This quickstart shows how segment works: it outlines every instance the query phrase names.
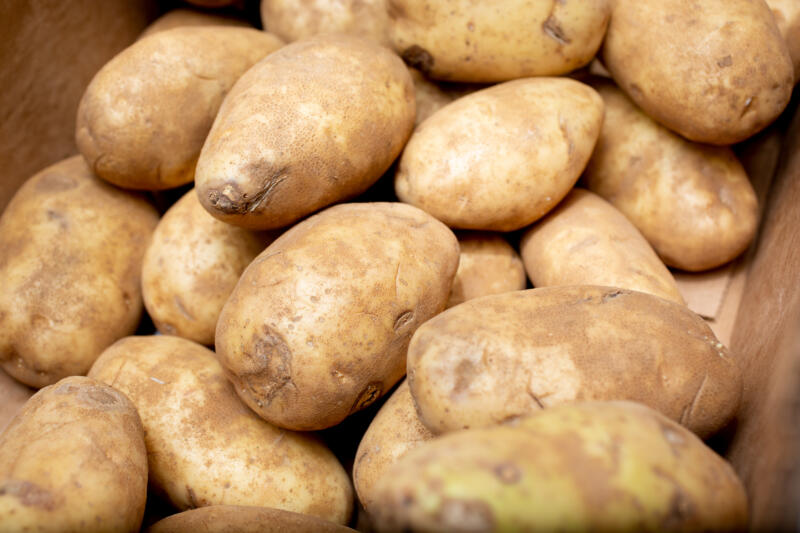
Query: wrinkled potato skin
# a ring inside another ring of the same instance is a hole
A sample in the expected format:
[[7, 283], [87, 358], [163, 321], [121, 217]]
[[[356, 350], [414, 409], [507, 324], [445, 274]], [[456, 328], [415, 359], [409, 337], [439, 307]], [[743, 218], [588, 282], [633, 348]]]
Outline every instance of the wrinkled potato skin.
[[163, 519], [149, 528], [146, 533], [313, 533], [351, 533], [355, 531], [347, 527], [307, 515], [270, 508], [222, 505], [215, 505], [182, 512]]
[[194, 190], [190, 190], [166, 212], [156, 229], [144, 258], [142, 273], [142, 288], [145, 307], [160, 333], [183, 337], [205, 345], [213, 345], [216, 325], [221, 310], [245, 268], [274, 239], [274, 235], [253, 232], [226, 224], [212, 217], [200, 204]]
[[295, 42], [264, 59], [242, 76], [224, 102], [204, 146], [197, 166], [196, 187], [202, 204], [216, 218], [235, 225], [255, 229], [270, 229], [283, 227], [321, 208], [362, 193], [385, 172], [403, 148], [413, 128], [415, 114], [414, 89], [408, 70], [400, 59], [387, 49], [370, 42], [343, 35], [326, 35]]
[[75, 376], [66, 378], [41, 390], [30, 399], [0, 437], [0, 522], [2, 531], [75, 532], [139, 531], [144, 512], [147, 488], [147, 459], [142, 425], [134, 405], [121, 392], [86, 377]]
[[409, 451], [434, 438], [433, 434], [419, 419], [407, 382], [404, 380], [379, 411], [363, 436], [356, 453], [353, 469], [354, 484], [359, 499], [364, 508], [369, 512], [373, 502], [375, 486], [386, 474], [387, 470]]
[[259, 255], [245, 271], [221, 313], [216, 332], [217, 355], [243, 401], [266, 420], [278, 426], [298, 430], [315, 430], [330, 427], [378, 399], [403, 377], [407, 344], [418, 326], [444, 309], [458, 262], [458, 245], [455, 236], [443, 225], [417, 208], [399, 203], [339, 204], [294, 226]]
[[555, 206], [574, 185], [590, 156], [602, 124], [603, 104], [596, 92], [586, 85], [567, 78], [532, 78], [508, 82], [482, 90], [461, 98], [441, 109], [416, 129], [403, 152], [395, 179], [395, 190], [400, 200], [422, 208], [452, 228], [502, 231], [512, 231], [529, 225]]
[[629, 400], [645, 403], [705, 438], [725, 426], [738, 411], [743, 382], [737, 364], [701, 318], [683, 306], [648, 294], [607, 287], [570, 286], [542, 288], [477, 298], [450, 309], [418, 328], [408, 349], [408, 381], [422, 421], [435, 433], [491, 425], [560, 404], [583, 400]]
[[140, 275], [143, 256], [158, 219], [155, 209], [142, 198], [117, 189], [94, 177], [79, 155], [50, 166], [29, 179], [17, 193], [0, 218], [0, 277], [3, 281], [0, 291], [0, 363], [7, 373], [31, 387], [40, 388], [67, 376], [85, 374], [102, 351], [116, 340], [135, 331], [142, 311]]
[[147, 36], [158, 32], [180, 27], [215, 26], [234, 26], [246, 28], [252, 28], [246, 21], [232, 17], [190, 9], [182, 8], [178, 8], [169, 11], [157, 19], [146, 28], [139, 37], [140, 39]]
[[525, 232], [521, 244], [521, 253], [525, 268], [535, 287], [570, 285], [596, 285], [617, 287], [648, 293], [681, 304], [685, 304], [672, 275], [643, 236], [623, 214], [599, 196], [583, 189], [575, 188], [552, 212]]
[[766, 0], [766, 3], [772, 11], [777, 25], [780, 32], [787, 45], [793, 63], [795, 84], [800, 78], [800, 3], [795, 0]]
[[460, 249], [459, 265], [452, 287], [447, 307], [452, 307], [467, 300], [487, 295], [526, 289], [527, 278], [522, 260], [515, 250], [501, 235], [487, 232], [459, 232], [457, 236]]
[[603, 50], [603, 62], [619, 85], [631, 99], [656, 121], [692, 141], [718, 145], [727, 145], [739, 142], [761, 130], [778, 116], [789, 102], [793, 86], [793, 66], [787, 47], [766, 4], [760, 0], [706, 0], [700, 3], [690, 0], [615, 0]]
[[330, 451], [310, 436], [284, 431], [261, 420], [239, 401], [212, 351], [188, 340], [170, 336], [126, 337], [105, 351], [92, 368], [90, 376], [114, 386], [129, 396], [138, 409], [144, 425], [152, 483], [180, 510], [211, 505], [249, 505], [271, 507], [313, 515], [342, 524], [347, 523], [352, 509], [352, 488], [347, 474]]
[[111, 60], [95, 75], [79, 104], [76, 128], [76, 142], [80, 151], [98, 176], [121, 187], [148, 190], [158, 190], [176, 187], [192, 181], [198, 156], [225, 95], [244, 72], [263, 57], [282, 46], [282, 41], [274, 36], [255, 29], [227, 27], [181, 27], [153, 34], [136, 42]]
[[582, 179], [588, 188], [603, 197], [623, 213], [640, 231], [667, 265], [690, 271], [707, 270], [728, 262], [745, 250], [756, 234], [758, 219], [758, 204], [756, 195], [743, 167], [729, 147], [716, 147], [689, 142], [659, 125], [646, 115], [611, 82], [595, 80], [593, 84], [606, 103], [606, 117], [597, 145]]
[[379, 531], [622, 531], [638, 532], [675, 531], [744, 531], [747, 527], [747, 502], [744, 488], [731, 467], [693, 434], [656, 412], [641, 405], [627, 402], [593, 402], [557, 407], [526, 418], [517, 425], [462, 431], [436, 439], [410, 452], [390, 469], [376, 487], [375, 515]]
[[600, 46], [609, 20], [610, 11], [609, 0], [533, 2], [526, 0], [502, 0], [491, 2], [465, 2], [458, 0], [388, 0], [390, 21], [389, 32], [393, 46], [409, 64], [435, 79], [472, 82], [497, 82], [531, 76], [553, 76], [567, 73], [590, 62]]

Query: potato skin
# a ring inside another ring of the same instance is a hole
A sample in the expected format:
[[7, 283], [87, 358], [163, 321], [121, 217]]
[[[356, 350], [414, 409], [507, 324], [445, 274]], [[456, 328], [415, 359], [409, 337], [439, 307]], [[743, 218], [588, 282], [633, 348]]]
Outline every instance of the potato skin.
[[0, 370], [0, 397], [4, 398], [0, 406], [0, 431], [3, 431], [27, 401], [36, 391], [21, 383], [13, 378], [4, 371]]
[[766, 0], [766, 3], [772, 11], [775, 21], [780, 33], [787, 45], [789, 53], [793, 63], [795, 84], [800, 78], [800, 4], [795, 0]]
[[408, 70], [399, 58], [388, 50], [373, 43], [345, 35], [326, 35], [295, 42], [264, 59], [242, 76], [225, 99], [201, 153], [196, 172], [196, 187], [202, 204], [212, 215], [225, 222], [253, 229], [269, 229], [283, 227], [321, 208], [362, 193], [384, 173], [403, 148], [413, 128], [415, 114], [414, 89]]
[[642, 235], [621, 212], [597, 195], [576, 187], [553, 211], [526, 231], [521, 242], [521, 252], [526, 271], [535, 287], [570, 285], [597, 285], [618, 287], [648, 293], [681, 304], [685, 304], [672, 275]]
[[667, 265], [690, 271], [706, 270], [727, 263], [745, 250], [755, 235], [758, 221], [758, 204], [756, 195], [743, 167], [729, 148], [703, 145], [688, 141], [656, 123], [644, 113], [611, 82], [595, 79], [593, 84], [605, 102], [606, 114], [601, 134], [583, 177], [587, 187], [607, 200], [623, 213], [640, 231]]
[[32, 177], [19, 190], [0, 218], [0, 278], [3, 282], [0, 292], [0, 363], [6, 372], [29, 386], [40, 388], [67, 376], [85, 374], [102, 351], [116, 340], [133, 332], [138, 324], [142, 308], [140, 281], [142, 258], [158, 219], [155, 209], [142, 198], [112, 187], [92, 174], [79, 155], [50, 166]]
[[421, 70], [434, 79], [475, 82], [497, 82], [530, 76], [550, 76], [564, 74], [589, 63], [599, 48], [609, 20], [610, 8], [608, 0], [592, 0], [580, 2], [532, 2], [520, 0], [498, 0], [491, 2], [462, 2], [458, 0], [389, 0], [390, 38], [394, 47], [410, 65]]
[[403, 377], [407, 344], [418, 326], [444, 309], [458, 262], [458, 240], [444, 225], [412, 206], [396, 203], [338, 204], [294, 226], [259, 255], [245, 271], [221, 313], [216, 332], [217, 355], [243, 401], [266, 420], [278, 426], [298, 430], [315, 430], [334, 426], [350, 414], [371, 404]]
[[129, 396], [139, 411], [145, 431], [152, 484], [180, 510], [219, 504], [265, 506], [313, 515], [339, 523], [347, 523], [352, 509], [352, 488], [347, 475], [331, 451], [310, 436], [284, 431], [261, 420], [239, 401], [213, 353], [204, 347], [185, 339], [169, 336], [123, 338], [104, 352], [92, 368], [90, 376], [112, 385]]
[[76, 142], [80, 151], [98, 176], [119, 186], [132, 189], [155, 190], [172, 188], [192, 181], [198, 156], [225, 95], [244, 72], [259, 60], [284, 44], [277, 37], [255, 29], [218, 27], [183, 27], [155, 33], [136, 42], [109, 61], [95, 76], [82, 97], [78, 110], [76, 129]]
[[196, 533], [200, 531], [204, 533], [339, 533], [355, 532], [350, 528], [311, 516], [272, 508], [224, 505], [215, 505], [190, 510], [167, 517], [154, 524], [148, 529], [146, 533]]
[[37, 392], [26, 404], [0, 436], [0, 521], [3, 531], [77, 532], [138, 531], [143, 517], [147, 490], [147, 458], [142, 425], [134, 405], [119, 391], [86, 377], [75, 376], [66, 378]]
[[564, 78], [530, 78], [503, 83], [465, 96], [439, 110], [416, 129], [403, 152], [395, 179], [395, 191], [401, 200], [421, 208], [453, 228], [501, 231], [512, 231], [531, 224], [556, 205], [574, 185], [590, 156], [600, 130], [603, 118], [603, 102], [593, 89], [579, 82]]
[[644, 403], [677, 421], [704, 438], [723, 428], [737, 412], [742, 390], [742, 376], [736, 363], [703, 320], [684, 306], [648, 294], [616, 288], [587, 286], [567, 286], [535, 289], [477, 298], [450, 309], [419, 327], [408, 348], [408, 381], [422, 421], [435, 433], [491, 425], [555, 405], [582, 400], [629, 400]]
[[602, 54], [604, 64], [625, 93], [656, 121], [692, 141], [720, 145], [729, 145], [746, 139], [762, 129], [776, 118], [789, 102], [793, 86], [793, 68], [791, 58], [770, 11], [763, 1], [743, 0], [615, 0]]
[[158, 32], [180, 27], [211, 26], [234, 26], [246, 28], [253, 28], [246, 21], [232, 17], [190, 9], [182, 8], [177, 8], [169, 11], [150, 24], [142, 33], [139, 39]]
[[212, 217], [200, 204], [194, 190], [190, 190], [167, 211], [157, 226], [144, 258], [142, 273], [142, 288], [145, 307], [160, 333], [183, 337], [205, 345], [213, 345], [216, 325], [221, 310], [245, 268], [277, 235], [258, 233], [228, 225]]
[[397, 462], [378, 483], [374, 513], [379, 531], [683, 531], [744, 531], [747, 525], [747, 502], [744, 488], [729, 464], [686, 429], [645, 406], [628, 402], [592, 402], [555, 407], [521, 420], [515, 427], [504, 426], [456, 432], [422, 445]]

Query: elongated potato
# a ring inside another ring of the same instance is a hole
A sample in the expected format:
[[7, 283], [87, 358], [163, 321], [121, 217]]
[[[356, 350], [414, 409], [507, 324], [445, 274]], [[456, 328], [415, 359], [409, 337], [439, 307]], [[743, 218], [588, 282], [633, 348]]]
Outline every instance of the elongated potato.
[[196, 533], [200, 531], [204, 533], [351, 533], [355, 531], [347, 527], [311, 516], [271, 508], [222, 505], [215, 505], [186, 511], [164, 518], [149, 528], [146, 533]]
[[743, 167], [729, 148], [708, 146], [690, 142], [662, 127], [646, 115], [611, 82], [596, 79], [593, 83], [606, 104], [606, 117], [597, 145], [583, 177], [587, 187], [609, 201], [637, 227], [667, 265], [691, 271], [710, 269], [730, 261], [746, 249], [756, 232], [758, 219], [757, 198]]
[[401, 379], [405, 371], [406, 347], [417, 327], [444, 309], [458, 262], [458, 240], [444, 225], [412, 206], [396, 203], [364, 203], [337, 205], [294, 226], [263, 251], [245, 271], [221, 313], [216, 332], [217, 355], [241, 398], [264, 419], [287, 429], [312, 430], [334, 426], [350, 414], [371, 404]]
[[75, 376], [66, 378], [34, 395], [0, 436], [0, 527], [3, 531], [76, 532], [138, 531], [144, 514], [147, 486], [147, 461], [142, 424], [134, 406], [123, 394], [112, 388], [88, 378]]
[[800, 78], [800, 3], [795, 0], [765, 0], [772, 11], [778, 28], [787, 46], [794, 68], [794, 74], [795, 84]]
[[617, 287], [649, 293], [684, 305], [683, 299], [671, 274], [642, 235], [623, 214], [596, 194], [576, 188], [547, 216], [527, 230], [522, 239], [521, 252], [525, 268], [535, 287], [570, 285], [597, 285]]
[[397, 462], [378, 483], [374, 511], [379, 531], [616, 531], [645, 532], [668, 531], [745, 531], [747, 524], [747, 498], [743, 487], [730, 465], [690, 432], [656, 412], [641, 405], [627, 402], [591, 402], [557, 407], [526, 418], [513, 427], [504, 426], [457, 432], [424, 444]]
[[555, 405], [580, 400], [629, 400], [645, 403], [705, 438], [726, 425], [737, 412], [742, 390], [741, 372], [725, 347], [716, 338], [703, 320], [684, 306], [648, 294], [615, 288], [587, 286], [565, 286], [520, 291], [470, 300], [431, 319], [417, 330], [408, 348], [409, 385], [423, 423], [436, 433], [463, 428], [491, 425]]
[[93, 175], [79, 155], [48, 167], [29, 179], [17, 193], [0, 218], [0, 359], [3, 370], [20, 381], [37, 389], [67, 376], [85, 374], [102, 351], [116, 340], [133, 332], [138, 324], [142, 308], [140, 281], [142, 258], [158, 219], [155, 209], [142, 198], [114, 188]]
[[718, 145], [728, 145], [744, 140], [762, 129], [777, 117], [789, 102], [793, 86], [793, 69], [791, 57], [767, 5], [761, 0], [704, 0], [697, 2], [682, 0], [615, 0], [603, 50], [603, 62], [619, 85], [647, 114], [666, 127], [693, 141]]
[[267, 229], [283, 227], [325, 206], [362, 193], [385, 172], [402, 149], [411, 132], [415, 118], [414, 89], [408, 70], [397, 56], [374, 43], [343, 35], [327, 35], [296, 42], [267, 57], [242, 76], [225, 100], [203, 148], [197, 167], [196, 187], [201, 203], [212, 215], [228, 223], [254, 229]]
[[91, 369], [90, 376], [110, 384], [129, 396], [138, 409], [145, 429], [151, 481], [180, 510], [211, 505], [247, 505], [271, 507], [312, 515], [342, 524], [347, 523], [352, 507], [352, 488], [347, 475], [335, 457], [326, 447], [310, 436], [284, 431], [261, 420], [240, 402], [211, 351], [188, 340], [170, 336], [126, 337], [106, 350]]
[[589, 63], [602, 43], [611, 10], [608, 0], [533, 2], [518, 0], [496, 0], [492, 2], [462, 2], [458, 0], [389, 0], [390, 36], [393, 46], [407, 62], [433, 78], [454, 81], [495, 82], [530, 76], [546, 76], [564, 74]]
[[136, 42], [107, 63], [95, 76], [81, 99], [76, 123], [76, 143], [87, 162], [99, 176], [119, 186], [134, 189], [158, 190], [172, 188], [192, 181], [198, 156], [223, 99], [238, 78], [256, 62], [284, 44], [277, 37], [255, 29], [227, 27], [181, 27], [153, 34]]
[[416, 129], [402, 155], [395, 180], [395, 189], [400, 200], [421, 208], [453, 228], [510, 231], [529, 225], [555, 206], [568, 192], [577, 180], [590, 156], [603, 121], [603, 100], [588, 86], [567, 78], [531, 78], [504, 83], [463, 97], [439, 110]]
[[180, 27], [211, 26], [234, 26], [246, 28], [252, 28], [246, 21], [228, 16], [191, 9], [181, 8], [177, 8], [169, 11], [150, 24], [141, 35], [140, 39], [154, 33]]

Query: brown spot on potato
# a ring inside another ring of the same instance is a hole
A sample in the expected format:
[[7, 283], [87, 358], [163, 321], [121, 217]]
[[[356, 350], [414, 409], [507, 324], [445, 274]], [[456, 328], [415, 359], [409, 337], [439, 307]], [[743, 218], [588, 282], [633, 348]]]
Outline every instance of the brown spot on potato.
[[732, 66], [733, 62], [732, 61], [732, 57], [731, 55], [727, 55], [717, 61], [717, 65], [721, 68], [724, 68]]
[[353, 413], [365, 408], [370, 405], [382, 395], [382, 383], [376, 381], [368, 384], [361, 392], [358, 396], [349, 413]]
[[512, 463], [503, 463], [494, 467], [493, 472], [500, 481], [505, 484], [513, 484], [519, 482], [522, 476], [520, 469]]
[[10, 480], [0, 487], [0, 495], [10, 495], [16, 497], [25, 507], [38, 507], [50, 511], [56, 507], [55, 499], [49, 491], [31, 482], [22, 480]]
[[426, 74], [430, 72], [434, 64], [434, 58], [427, 50], [417, 45], [413, 45], [402, 52], [401, 56], [406, 63]]
[[[264, 324], [261, 335], [257, 334], [252, 343], [253, 353], [244, 352], [244, 357], [248, 359], [255, 369], [245, 374], [244, 378], [253, 392], [257, 391], [256, 402], [262, 402], [261, 397], [268, 403], [285, 386], [292, 382], [292, 353], [282, 335], [268, 326]], [[251, 377], [258, 377], [258, 388], [254, 389], [251, 383]]]
[[98, 408], [105, 409], [111, 406], [116, 406], [118, 399], [108, 391], [103, 390], [99, 388], [90, 388], [85, 392], [85, 396]]

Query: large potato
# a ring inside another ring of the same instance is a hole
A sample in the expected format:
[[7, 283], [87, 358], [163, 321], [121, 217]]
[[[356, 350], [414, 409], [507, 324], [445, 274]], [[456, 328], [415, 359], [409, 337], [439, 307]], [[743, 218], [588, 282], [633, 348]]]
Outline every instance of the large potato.
[[535, 287], [570, 285], [597, 285], [618, 287], [652, 294], [682, 304], [683, 300], [672, 275], [642, 235], [623, 214], [596, 194], [576, 188], [553, 211], [526, 231], [521, 241], [521, 253], [525, 268]]
[[126, 337], [106, 350], [91, 369], [90, 376], [111, 385], [128, 395], [138, 409], [145, 431], [152, 484], [180, 510], [211, 505], [246, 505], [272, 507], [316, 516], [339, 523], [347, 523], [352, 507], [352, 488], [347, 474], [330, 451], [312, 437], [282, 430], [263, 421], [240, 402], [212, 351], [185, 339], [168, 336]]
[[772, 11], [778, 28], [787, 45], [789, 53], [793, 63], [795, 82], [800, 78], [800, 3], [796, 0], [765, 0]]
[[192, 9], [178, 8], [169, 11], [157, 19], [148, 26], [139, 38], [142, 38], [149, 35], [174, 28], [192, 26], [235, 26], [248, 28], [252, 27], [246, 21], [232, 17], [218, 14], [205, 12]]
[[770, 11], [763, 0], [704, 0], [692, 2], [685, 0], [615, 0], [603, 50], [603, 62], [619, 85], [646, 113], [665, 126], [693, 141], [719, 145], [732, 144], [746, 139], [773, 121], [789, 102], [793, 86], [793, 68], [791, 58]]
[[414, 89], [408, 70], [396, 55], [374, 43], [347, 36], [327, 35], [296, 42], [267, 57], [242, 76], [224, 102], [204, 146], [197, 166], [196, 187], [202, 204], [212, 215], [228, 223], [255, 229], [266, 229], [283, 227], [325, 206], [362, 193], [384, 173], [402, 149], [411, 132], [415, 119]]
[[549, 407], [578, 400], [629, 400], [645, 403], [705, 438], [726, 425], [737, 412], [743, 384], [738, 366], [702, 319], [684, 306], [648, 294], [615, 288], [587, 286], [568, 286], [535, 289], [478, 298], [448, 310], [419, 327], [408, 348], [408, 381], [422, 421], [435, 433], [464, 428], [491, 425]]
[[350, 414], [371, 404], [401, 379], [405, 371], [406, 346], [417, 327], [444, 309], [458, 262], [458, 243], [451, 231], [430, 216], [411, 206], [395, 203], [366, 203], [337, 205], [294, 226], [262, 252], [245, 271], [221, 313], [216, 332], [217, 355], [242, 399], [263, 418], [281, 427], [300, 430], [323, 429], [337, 424]]
[[412, 451], [393, 466], [379, 482], [374, 509], [379, 531], [628, 531], [632, 532], [689, 531], [744, 531], [747, 525], [747, 503], [745, 490], [730, 465], [689, 431], [642, 405], [625, 402], [598, 402], [562, 406], [531, 416], [515, 426], [462, 431], [431, 441]]
[[532, 2], [520, 0], [496, 0], [492, 2], [465, 2], [458, 0], [389, 0], [390, 36], [393, 46], [407, 62], [433, 78], [454, 81], [495, 82], [524, 77], [563, 74], [589, 63], [601, 44], [609, 20], [610, 8], [608, 0]]
[[214, 505], [186, 511], [164, 518], [149, 528], [146, 533], [313, 533], [354, 533], [353, 529], [315, 517], [271, 508], [222, 505]]
[[30, 386], [40, 388], [67, 376], [85, 374], [102, 351], [116, 340], [134, 332], [142, 311], [140, 276], [143, 255], [158, 219], [155, 209], [142, 198], [114, 188], [93, 175], [80, 156], [74, 156], [45, 169], [29, 179], [17, 193], [0, 218], [0, 363], [6, 372]]
[[757, 198], [743, 167], [729, 148], [704, 145], [690, 142], [659, 125], [645, 114], [611, 82], [595, 80], [594, 84], [606, 104], [606, 116], [597, 145], [583, 177], [587, 187], [609, 201], [637, 227], [667, 265], [691, 271], [707, 270], [728, 262], [744, 251], [756, 233], [758, 218]]
[[112, 388], [85, 377], [69, 377], [41, 390], [30, 399], [0, 437], [0, 531], [81, 532], [138, 531], [143, 517], [147, 490], [147, 458], [142, 425], [134, 405], [123, 394]]
[[276, 37], [253, 28], [213, 27], [182, 27], [155, 33], [136, 42], [107, 63], [95, 76], [81, 99], [77, 114], [76, 143], [87, 162], [99, 176], [121, 187], [152, 190], [172, 188], [192, 181], [198, 156], [223, 99], [238, 78], [256, 62], [284, 44]]
[[416, 129], [402, 155], [395, 180], [395, 188], [399, 198], [428, 212], [454, 228], [510, 231], [529, 225], [555, 206], [569, 191], [580, 175], [589, 158], [600, 131], [603, 118], [603, 103], [595, 91], [586, 85], [567, 78], [533, 78], [509, 82], [476, 92], [457, 100], [438, 111]]

